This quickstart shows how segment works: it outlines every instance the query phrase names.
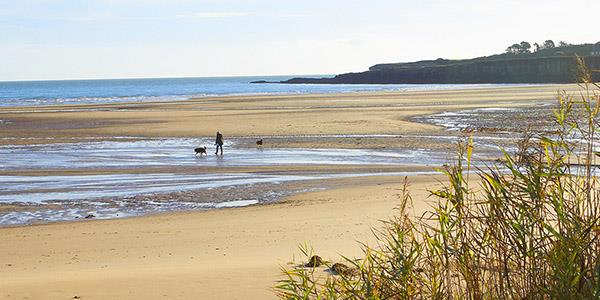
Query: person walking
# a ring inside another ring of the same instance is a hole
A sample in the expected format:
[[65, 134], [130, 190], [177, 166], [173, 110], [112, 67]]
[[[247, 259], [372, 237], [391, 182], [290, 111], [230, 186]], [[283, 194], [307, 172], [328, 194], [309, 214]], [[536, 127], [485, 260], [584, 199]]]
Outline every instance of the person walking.
[[218, 154], [220, 148], [221, 154], [222, 156], [223, 154], [223, 147], [222, 149], [223, 143], [223, 135], [219, 132], [218, 131], [216, 135], [216, 139], [215, 143], [216, 147], [215, 155], [219, 155]]

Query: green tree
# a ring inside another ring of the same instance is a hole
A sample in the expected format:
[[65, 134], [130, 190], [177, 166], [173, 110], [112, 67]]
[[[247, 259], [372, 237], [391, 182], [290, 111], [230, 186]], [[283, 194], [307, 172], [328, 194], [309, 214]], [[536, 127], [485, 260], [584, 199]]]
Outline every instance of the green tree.
[[545, 49], [549, 49], [554, 48], [556, 47], [554, 42], [552, 41], [554, 40], [546, 40], [543, 44], [543, 48]]
[[510, 46], [506, 49], [506, 53], [512, 54], [516, 54], [521, 52], [521, 45], [516, 43]]
[[519, 53], [530, 53], [531, 45], [531, 44], [525, 41], [522, 41], [520, 44], [521, 48], [521, 52]]
[[512, 54], [516, 54], [531, 53], [530, 49], [532, 48], [531, 44], [525, 41], [520, 42], [522, 43], [516, 43], [510, 46], [506, 49], [506, 53]]

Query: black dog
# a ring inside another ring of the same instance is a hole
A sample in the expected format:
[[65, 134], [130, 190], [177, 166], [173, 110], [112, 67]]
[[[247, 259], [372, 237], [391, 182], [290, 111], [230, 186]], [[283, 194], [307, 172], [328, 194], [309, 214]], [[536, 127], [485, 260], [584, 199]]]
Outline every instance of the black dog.
[[195, 153], [195, 155], [201, 154], [200, 155], [200, 156], [208, 154], [206, 152], [206, 147], [199, 147], [194, 149]]
[[263, 139], [260, 139], [256, 141], [257, 148], [258, 147], [262, 147], [263, 143]]

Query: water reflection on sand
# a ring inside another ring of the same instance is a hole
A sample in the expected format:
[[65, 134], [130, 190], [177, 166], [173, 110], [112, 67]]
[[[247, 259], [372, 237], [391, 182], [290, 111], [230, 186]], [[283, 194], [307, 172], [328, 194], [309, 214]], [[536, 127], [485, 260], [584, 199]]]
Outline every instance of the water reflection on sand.
[[[236, 138], [226, 140], [224, 156], [212, 155], [212, 138], [155, 138], [121, 137], [110, 140], [96, 140], [32, 145], [0, 145], [0, 191], [0, 204], [17, 208], [0, 210], [0, 225], [8, 225], [76, 219], [91, 215], [98, 219], [140, 215], [155, 212], [196, 209], [211, 209], [251, 205], [275, 201], [289, 194], [323, 188], [325, 180], [363, 176], [399, 176], [435, 173], [432, 169], [450, 161], [453, 156], [447, 148], [407, 146], [403, 148], [353, 149], [278, 148], [259, 149], [247, 146], [253, 142], [251, 138]], [[448, 134], [436, 136], [416, 136], [382, 134], [368, 135], [342, 135], [286, 137], [269, 137], [272, 141], [281, 144], [291, 140], [350, 140], [387, 139], [411, 142], [415, 145], [437, 144], [447, 146], [455, 143], [459, 136], [456, 132], [466, 128], [483, 129], [498, 128], [515, 113], [528, 116], [523, 108], [484, 108], [419, 117], [417, 121], [446, 127]], [[493, 157], [499, 144], [506, 145], [516, 137], [509, 132], [518, 124], [512, 123], [500, 130], [489, 131], [475, 136], [475, 144], [480, 150], [481, 157]], [[421, 166], [413, 172], [390, 171], [382, 167]], [[208, 146], [208, 155], [200, 157], [193, 154], [193, 147]], [[361, 168], [341, 170], [337, 166], [365, 166]], [[546, 112], [549, 107], [539, 107], [536, 113]], [[262, 167], [273, 167], [271, 171], [257, 171]]]

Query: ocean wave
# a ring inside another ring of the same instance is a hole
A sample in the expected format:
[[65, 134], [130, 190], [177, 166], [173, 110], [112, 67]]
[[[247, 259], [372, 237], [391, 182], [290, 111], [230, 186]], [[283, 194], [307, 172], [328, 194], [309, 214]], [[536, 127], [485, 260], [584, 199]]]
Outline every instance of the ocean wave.
[[[529, 86], [525, 84], [391, 84], [387, 85], [379, 84], [279, 84], [275, 83], [259, 84], [252, 84], [248, 82], [258, 78], [245, 78], [234, 77], [230, 78], [206, 78], [103, 80], [46, 81], [30, 82], [0, 82], [0, 107], [46, 106], [61, 105], [127, 103], [175, 101], [212, 97], [237, 96], [289, 95], [310, 94], [353, 93], [383, 91], [395, 92], [484, 88], [504, 86]], [[273, 81], [285, 79], [277, 77]]]

